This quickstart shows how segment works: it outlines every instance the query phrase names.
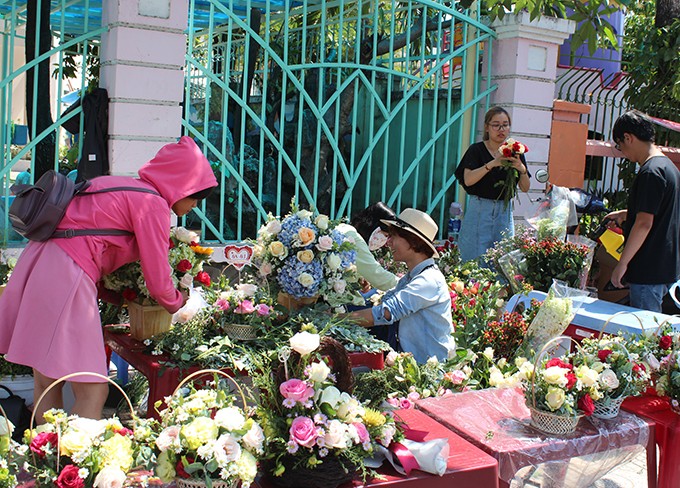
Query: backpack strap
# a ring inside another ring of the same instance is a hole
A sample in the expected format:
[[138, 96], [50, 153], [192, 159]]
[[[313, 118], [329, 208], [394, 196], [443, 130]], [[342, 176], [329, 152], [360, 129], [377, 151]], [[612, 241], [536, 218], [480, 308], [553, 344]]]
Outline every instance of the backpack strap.
[[[122, 235], [131, 236], [135, 233], [121, 229], [67, 229], [65, 230], [58, 230], [53, 233], [51, 238], [70, 238], [79, 236], [96, 235]], [[153, 194], [159, 196], [161, 195], [157, 192], [150, 189], [135, 187], [112, 187], [93, 191], [78, 191], [74, 196], [79, 196], [118, 191], [132, 191]], [[83, 188], [87, 188], [86, 184]]]

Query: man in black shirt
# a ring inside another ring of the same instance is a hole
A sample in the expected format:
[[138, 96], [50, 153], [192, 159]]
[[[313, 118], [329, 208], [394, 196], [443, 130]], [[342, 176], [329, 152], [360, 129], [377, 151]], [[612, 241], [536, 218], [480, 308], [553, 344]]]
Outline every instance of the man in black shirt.
[[631, 307], [661, 312], [661, 303], [670, 285], [680, 277], [680, 171], [670, 159], [666, 157], [654, 143], [655, 133], [654, 125], [648, 117], [634, 109], [622, 115], [615, 122], [612, 135], [617, 148], [631, 161], [639, 163], [641, 167], [630, 190], [627, 209], [614, 212], [606, 215], [624, 228], [625, 246], [619, 262], [613, 271], [611, 281], [614, 286], [622, 287], [624, 282], [629, 282]]

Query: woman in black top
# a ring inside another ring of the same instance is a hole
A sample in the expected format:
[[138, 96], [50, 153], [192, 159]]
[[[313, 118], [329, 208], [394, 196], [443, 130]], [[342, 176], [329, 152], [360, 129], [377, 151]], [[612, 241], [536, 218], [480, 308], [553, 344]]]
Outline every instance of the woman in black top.
[[528, 192], [530, 184], [529, 177], [524, 156], [514, 157], [505, 157], [500, 154], [499, 148], [508, 138], [511, 122], [508, 112], [500, 107], [493, 107], [485, 115], [483, 141], [473, 144], [468, 148], [455, 172], [456, 177], [470, 197], [467, 206], [459, 237], [459, 247], [462, 260], [477, 259], [504, 236], [514, 236], [512, 202], [506, 203], [501, 196], [508, 169], [502, 167], [505, 161], [509, 161], [514, 169], [519, 172], [518, 186], [521, 191]]

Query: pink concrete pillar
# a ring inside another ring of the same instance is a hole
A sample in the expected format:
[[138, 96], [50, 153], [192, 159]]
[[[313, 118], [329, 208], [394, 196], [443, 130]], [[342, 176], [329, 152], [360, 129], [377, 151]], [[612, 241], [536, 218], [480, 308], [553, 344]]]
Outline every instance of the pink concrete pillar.
[[180, 135], [182, 110], [180, 106], [184, 92], [184, 79], [183, 72], [186, 47], [186, 30], [188, 22], [188, 0], [108, 0], [103, 2], [102, 23], [110, 28], [102, 35], [101, 52], [101, 86], [107, 89], [110, 98], [109, 115], [109, 156], [112, 174], [125, 175], [136, 175], [137, 169], [152, 157], [161, 146], [169, 142], [175, 142]]
[[[507, 15], [501, 20], [496, 20], [492, 25], [497, 34], [497, 39], [493, 44], [491, 79], [499, 88], [491, 95], [492, 105], [500, 105], [510, 112], [512, 123], [512, 132], [511, 136], [525, 143], [531, 150], [525, 155], [531, 174], [547, 166], [550, 144], [552, 109], [555, 90], [556, 71], [559, 46], [574, 32], [575, 24], [569, 20], [544, 17], [531, 21], [529, 13], [522, 12], [516, 15]], [[521, 196], [515, 208], [516, 217], [531, 216], [534, 206], [526, 196]], [[529, 196], [533, 199], [543, 192], [545, 186], [533, 179]]]

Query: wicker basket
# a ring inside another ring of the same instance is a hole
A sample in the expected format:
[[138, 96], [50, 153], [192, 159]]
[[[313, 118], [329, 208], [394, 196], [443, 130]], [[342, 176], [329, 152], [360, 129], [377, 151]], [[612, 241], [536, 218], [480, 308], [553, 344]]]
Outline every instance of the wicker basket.
[[228, 323], [226, 324], [222, 324], [221, 328], [229, 338], [233, 340], [244, 341], [249, 341], [257, 339], [257, 328], [250, 325]]
[[615, 398], [606, 397], [600, 400], [594, 402], [595, 408], [592, 416], [601, 419], [612, 419], [618, 416], [621, 405], [627, 396], [623, 395]]
[[279, 292], [277, 296], [277, 302], [284, 307], [290, 310], [298, 310], [304, 307], [312, 305], [316, 303], [319, 297], [318, 295], [311, 297], [295, 297], [287, 293], [283, 292]]
[[538, 410], [530, 406], [529, 407], [531, 414], [531, 425], [537, 429], [545, 433], [557, 435], [566, 435], [574, 432], [577, 426], [579, 421], [583, 415], [573, 416], [566, 416], [554, 414], [549, 412]]
[[142, 341], [160, 333], [166, 332], [170, 329], [172, 317], [161, 305], [142, 305], [136, 302], [130, 301], [127, 304], [130, 323], [130, 333], [133, 338]]
[[[175, 484], [177, 488], [204, 488], [207, 486], [204, 480], [193, 479], [175, 478]], [[236, 488], [239, 484], [240, 480], [238, 479], [230, 482], [221, 480], [217, 480], [211, 479], [211, 484], [213, 488]]]
[[310, 468], [303, 464], [295, 464], [294, 460], [288, 457], [282, 458], [281, 462], [286, 468], [282, 476], [275, 476], [271, 475], [273, 466], [265, 466], [265, 471], [268, 475], [267, 478], [273, 485], [285, 488], [334, 488], [352, 480], [356, 475], [357, 471], [357, 467], [345, 460], [334, 456], [329, 456], [323, 459], [322, 463]]

